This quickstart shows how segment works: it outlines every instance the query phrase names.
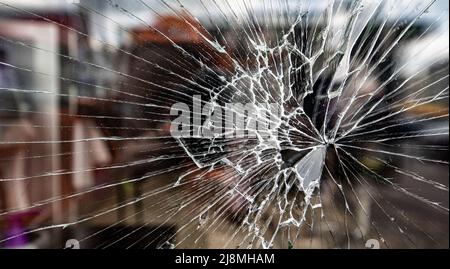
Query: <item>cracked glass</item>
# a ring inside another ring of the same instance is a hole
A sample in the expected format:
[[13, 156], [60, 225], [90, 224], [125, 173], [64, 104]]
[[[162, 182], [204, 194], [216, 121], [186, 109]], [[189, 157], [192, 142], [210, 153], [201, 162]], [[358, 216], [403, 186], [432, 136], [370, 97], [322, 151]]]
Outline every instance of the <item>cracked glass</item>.
[[447, 1], [335, 0], [95, 0], [10, 1], [0, 0], [0, 246], [4, 248], [418, 248], [448, 248], [448, 62], [449, 58], [448, 5]]

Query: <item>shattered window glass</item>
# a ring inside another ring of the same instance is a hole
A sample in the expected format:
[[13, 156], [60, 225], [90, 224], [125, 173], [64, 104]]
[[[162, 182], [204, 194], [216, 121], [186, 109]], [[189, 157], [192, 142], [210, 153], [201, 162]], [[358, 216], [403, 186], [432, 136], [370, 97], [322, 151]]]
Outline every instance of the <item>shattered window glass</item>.
[[447, 1], [339, 0], [60, 0], [44, 1], [0, 0], [0, 247], [5, 248], [397, 248], [448, 248], [448, 77], [449, 45], [448, 5]]

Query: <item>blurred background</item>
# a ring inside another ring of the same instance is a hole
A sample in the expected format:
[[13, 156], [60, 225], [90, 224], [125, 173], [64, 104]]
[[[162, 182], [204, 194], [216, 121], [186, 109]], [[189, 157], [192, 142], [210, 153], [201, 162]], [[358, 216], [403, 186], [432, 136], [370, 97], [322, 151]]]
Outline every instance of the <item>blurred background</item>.
[[[304, 19], [294, 29], [304, 42], [304, 51], [323, 34], [317, 26], [328, 18], [324, 15], [329, 1], [294, 1], [243, 1], [33, 0], [0, 0], [0, 247], [5, 248], [74, 248], [72, 238], [83, 248], [196, 248], [247, 247], [234, 242], [244, 242], [246, 237], [243, 225], [247, 202], [235, 198], [228, 207], [207, 207], [237, 174], [221, 166], [207, 171], [198, 170], [186, 151], [170, 135], [170, 106], [177, 102], [191, 103], [187, 97], [198, 94], [208, 98], [203, 88], [219, 88], [224, 79], [232, 81], [236, 62], [250, 71], [258, 62], [248, 39], [257, 32], [270, 43], [288, 32], [298, 14], [304, 12]], [[364, 96], [374, 95], [375, 101], [389, 96], [371, 120], [392, 114], [397, 117], [365, 129], [367, 140], [376, 139], [377, 143], [358, 142], [357, 146], [369, 149], [355, 154], [358, 160], [384, 179], [392, 180], [396, 184], [368, 183], [362, 191], [352, 185], [343, 192], [354, 193], [344, 198], [328, 183], [321, 187], [322, 205], [325, 215], [307, 216], [307, 223], [298, 234], [306, 240], [289, 241], [280, 237], [272, 248], [364, 248], [368, 239], [377, 239], [383, 248], [448, 248], [448, 66], [449, 46], [448, 1], [437, 0], [419, 19], [414, 18], [423, 7], [423, 1], [386, 1], [359, 42], [361, 51], [369, 50], [372, 43], [382, 44], [379, 54], [389, 50], [389, 56], [379, 63]], [[339, 160], [332, 156], [327, 159], [331, 172], [323, 182], [333, 182], [331, 178], [360, 176], [370, 181], [374, 175], [365, 175], [347, 159], [343, 171], [354, 171], [354, 175], [339, 173]], [[353, 1], [344, 1], [335, 11], [332, 31], [339, 38], [340, 22], [348, 20]], [[312, 109], [322, 94], [319, 85], [305, 105], [313, 116], [322, 113]], [[349, 201], [356, 210], [347, 211], [344, 206]], [[224, 48], [231, 57], [223, 57], [219, 49]], [[181, 175], [188, 182], [177, 187]], [[328, 80], [320, 76], [321, 86]], [[395, 154], [381, 154], [385, 150]], [[196, 145], [190, 144], [194, 153]]]

